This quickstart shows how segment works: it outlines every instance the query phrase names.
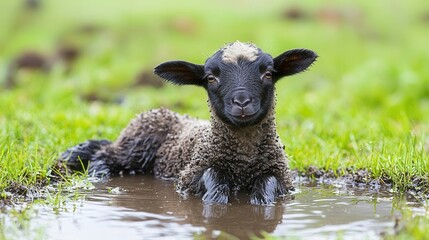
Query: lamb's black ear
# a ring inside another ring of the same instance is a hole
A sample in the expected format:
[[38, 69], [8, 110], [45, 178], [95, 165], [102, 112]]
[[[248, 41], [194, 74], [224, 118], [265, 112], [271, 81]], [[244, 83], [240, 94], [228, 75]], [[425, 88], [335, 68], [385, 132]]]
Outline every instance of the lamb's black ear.
[[154, 73], [162, 78], [175, 84], [183, 85], [188, 84], [198, 85], [200, 86], [202, 85], [202, 81], [204, 74], [204, 66], [191, 63], [183, 61], [168, 61], [161, 64], [154, 68]]
[[318, 57], [316, 53], [310, 50], [304, 49], [294, 49], [285, 52], [274, 58], [274, 72], [273, 74], [276, 81], [283, 77], [295, 74], [303, 71], [307, 69], [316, 59]]

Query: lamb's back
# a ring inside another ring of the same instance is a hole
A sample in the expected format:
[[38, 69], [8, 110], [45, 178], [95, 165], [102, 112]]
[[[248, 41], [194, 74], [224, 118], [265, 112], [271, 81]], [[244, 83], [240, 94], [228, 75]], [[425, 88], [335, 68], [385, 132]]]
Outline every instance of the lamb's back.
[[175, 116], [175, 120], [171, 125], [169, 130], [156, 154], [154, 166], [154, 175], [166, 178], [176, 178], [186, 165], [188, 165], [191, 160], [193, 154], [196, 150], [195, 146], [201, 138], [210, 127], [209, 121], [193, 118], [187, 115], [182, 115], [171, 111], [169, 112]]

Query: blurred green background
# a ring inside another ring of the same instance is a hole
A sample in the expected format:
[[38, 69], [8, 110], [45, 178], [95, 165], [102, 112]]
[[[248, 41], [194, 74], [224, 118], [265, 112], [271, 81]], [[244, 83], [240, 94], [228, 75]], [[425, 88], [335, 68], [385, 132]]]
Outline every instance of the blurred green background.
[[292, 168], [303, 170], [312, 165], [328, 169], [339, 169], [339, 173], [349, 167], [370, 169], [374, 177], [391, 179], [404, 190], [416, 175], [427, 179], [429, 143], [429, 61], [429, 4], [425, 0], [408, 1], [388, 0], [374, 1], [246, 1], [242, 0], [200, 1], [130, 1], [53, 1], [0, 1], [0, 134], [2, 186], [14, 181], [36, 182], [46, 177], [47, 171], [58, 155], [68, 147], [91, 138], [105, 138], [113, 140], [135, 114], [148, 109], [163, 106], [201, 118], [208, 117], [205, 91], [192, 86], [169, 86], [153, 76], [152, 68], [163, 61], [178, 59], [200, 63], [226, 43], [235, 41], [252, 42], [274, 56], [293, 48], [306, 48], [316, 51], [320, 57], [310, 71], [284, 79], [277, 84], [277, 119], [279, 132], [290, 156]]

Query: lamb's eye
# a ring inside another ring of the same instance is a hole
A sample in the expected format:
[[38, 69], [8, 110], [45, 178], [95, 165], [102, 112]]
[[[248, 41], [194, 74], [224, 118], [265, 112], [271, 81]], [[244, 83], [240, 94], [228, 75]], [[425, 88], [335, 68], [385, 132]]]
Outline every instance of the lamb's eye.
[[207, 78], [208, 83], [215, 83], [217, 81], [215, 76], [211, 75], [208, 75]]
[[268, 80], [271, 80], [272, 78], [272, 72], [270, 71], [266, 71], [263, 77]]

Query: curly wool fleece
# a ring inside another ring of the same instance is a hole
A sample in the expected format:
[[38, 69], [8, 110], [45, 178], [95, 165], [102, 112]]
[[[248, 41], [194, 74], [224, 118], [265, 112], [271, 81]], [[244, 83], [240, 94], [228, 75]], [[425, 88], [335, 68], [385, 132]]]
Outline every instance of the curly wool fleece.
[[[152, 171], [155, 175], [164, 178], [179, 178], [177, 186], [180, 191], [194, 193], [196, 189], [192, 184], [196, 177], [201, 177], [202, 172], [209, 167], [214, 167], [228, 176], [234, 191], [249, 190], [257, 177], [273, 173], [287, 190], [293, 189], [284, 148], [277, 134], [273, 110], [261, 124], [247, 127], [246, 129], [229, 129], [212, 114], [210, 122], [193, 118], [186, 115], [181, 115], [164, 108], [152, 110], [141, 114], [131, 121], [114, 143], [104, 146], [97, 152], [98, 158], [105, 155], [112, 175], [120, 171], [140, 169], [143, 173]], [[153, 166], [144, 164], [153, 162]]]

